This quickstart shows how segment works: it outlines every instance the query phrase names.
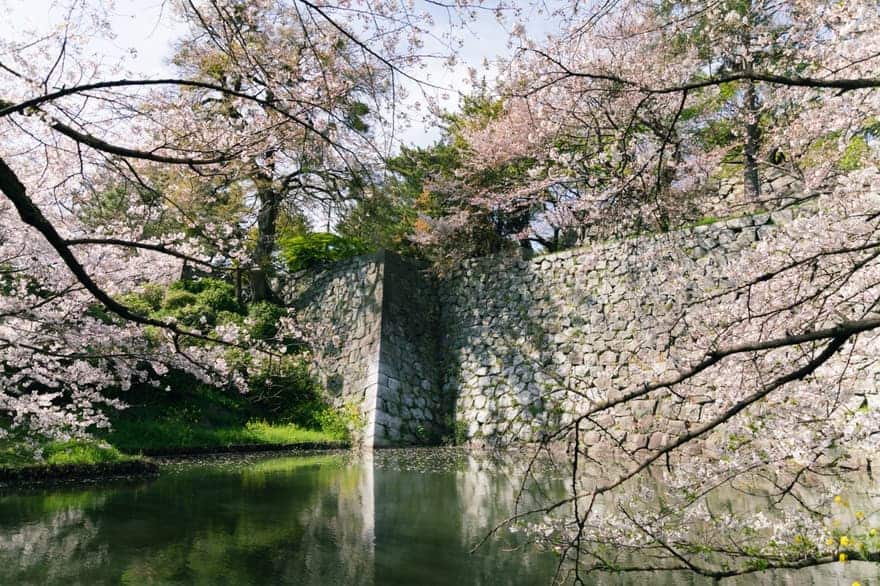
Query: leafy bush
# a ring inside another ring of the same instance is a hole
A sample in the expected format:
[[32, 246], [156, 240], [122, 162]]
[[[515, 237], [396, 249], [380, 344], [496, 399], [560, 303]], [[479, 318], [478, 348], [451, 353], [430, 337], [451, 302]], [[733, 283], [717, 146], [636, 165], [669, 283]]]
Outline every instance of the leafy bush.
[[268, 302], [262, 301], [256, 303], [250, 304], [248, 308], [248, 330], [250, 334], [254, 339], [267, 340], [275, 337], [278, 331], [277, 324], [279, 319], [286, 314], [285, 308]]
[[[133, 407], [120, 414], [114, 424], [117, 428], [112, 440], [126, 446], [136, 445], [145, 425], [167, 425], [169, 438], [190, 428], [236, 428], [251, 420], [266, 420], [272, 423], [292, 423], [311, 429], [326, 429], [340, 437], [348, 426], [321, 400], [322, 392], [310, 375], [307, 365], [298, 355], [303, 346], [301, 340], [283, 340], [288, 354], [262, 361], [255, 355], [239, 348], [229, 348], [225, 355], [228, 365], [247, 377], [249, 392], [243, 395], [224, 389], [206, 387], [182, 372], [172, 371], [161, 377], [160, 388], [169, 388], [171, 392], [159, 392], [147, 385], [137, 385], [121, 397]], [[244, 305], [238, 304], [233, 285], [216, 278], [174, 281], [169, 287], [148, 286], [139, 291], [122, 296], [120, 300], [139, 314], [160, 319], [174, 318], [178, 323], [200, 330], [222, 324], [233, 323], [246, 328], [251, 337], [258, 340], [270, 340], [278, 335], [278, 320], [286, 314], [286, 308], [266, 301]], [[148, 327], [145, 335], [159, 339], [159, 333]], [[199, 340], [186, 341], [191, 344], [207, 343]]]
[[369, 252], [369, 248], [359, 240], [341, 237], [330, 233], [311, 233], [306, 235], [286, 237], [279, 240], [280, 253], [290, 270], [295, 271], [316, 267], [322, 264], [334, 262]]
[[271, 366], [264, 367], [251, 374], [248, 382], [250, 390], [247, 396], [250, 402], [261, 412], [271, 416], [275, 421], [289, 421], [311, 426], [310, 413], [315, 407], [315, 401], [320, 401], [320, 391], [310, 374], [306, 363], [293, 357], [286, 357], [274, 361]]
[[216, 325], [222, 312], [223, 317], [220, 323], [242, 323], [242, 319], [235, 317], [243, 315], [243, 309], [237, 300], [233, 286], [221, 280], [209, 278], [176, 281], [166, 288], [155, 284], [146, 285], [140, 291], [128, 293], [119, 297], [119, 301], [138, 315], [156, 318], [174, 318], [181, 324], [199, 328]]
[[105, 442], [88, 440], [52, 441], [43, 439], [37, 442], [28, 442], [17, 434], [11, 434], [9, 438], [0, 442], [0, 466], [16, 467], [36, 463], [42, 463], [52, 465], [79, 464], [96, 464], [120, 461], [129, 459], [115, 448]]
[[45, 460], [47, 464], [55, 465], [70, 464], [92, 464], [114, 462], [127, 459], [117, 449], [103, 442], [85, 441], [70, 441], [66, 442], [52, 442], [45, 447]]
[[351, 431], [357, 429], [362, 429], [365, 423], [362, 415], [356, 404], [348, 404], [340, 410], [335, 409], [331, 406], [322, 403], [322, 404], [313, 410], [313, 416], [316, 427], [329, 434], [334, 437], [345, 439], [351, 439]]
[[134, 313], [142, 317], [147, 317], [155, 310], [143, 296], [137, 293], [128, 293], [118, 297], [117, 301], [118, 301]]
[[175, 311], [166, 313], [168, 315], [175, 317], [178, 322], [188, 326], [197, 328], [207, 326], [214, 326], [216, 322], [216, 314], [210, 306], [198, 303], [178, 307]]
[[195, 295], [189, 291], [176, 289], [169, 289], [166, 293], [163, 300], [162, 309], [169, 310], [174, 310], [197, 303], [197, 299]]
[[177, 281], [171, 284], [165, 294], [166, 304], [169, 296], [174, 292], [183, 291], [195, 295], [196, 302], [206, 305], [217, 311], [225, 311], [240, 312], [241, 308], [236, 298], [234, 286], [223, 280], [211, 278], [200, 278], [198, 279], [186, 279]]
[[217, 279], [203, 278], [196, 281], [188, 281], [193, 288], [191, 290], [196, 293], [199, 302], [209, 306], [217, 311], [224, 311], [239, 312], [242, 310], [236, 297], [234, 286], [230, 283]]
[[137, 294], [138, 296], [145, 304], [151, 308], [151, 311], [157, 311], [161, 309], [166, 290], [163, 286], [151, 283], [144, 286]]
[[229, 311], [221, 311], [223, 310], [217, 312], [216, 323], [218, 325], [233, 324], [241, 326], [244, 324], [244, 318], [241, 314]]

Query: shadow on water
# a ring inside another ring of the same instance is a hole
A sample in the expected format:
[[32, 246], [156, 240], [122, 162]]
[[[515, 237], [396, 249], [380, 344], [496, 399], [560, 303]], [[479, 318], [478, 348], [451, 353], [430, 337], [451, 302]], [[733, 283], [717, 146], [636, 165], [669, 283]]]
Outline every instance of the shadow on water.
[[[550, 584], [556, 564], [556, 555], [524, 543], [520, 534], [505, 534], [469, 555], [469, 550], [493, 524], [511, 512], [521, 464], [511, 459], [476, 457], [454, 450], [380, 450], [372, 454], [331, 453], [312, 456], [235, 458], [171, 465], [154, 482], [83, 488], [51, 488], [0, 495], [0, 584], [365, 584], [453, 584], [457, 585]], [[765, 583], [836, 584], [853, 573], [832, 569], [776, 577]], [[663, 577], [599, 576], [600, 584], [698, 584], [707, 582], [682, 574]], [[859, 576], [876, 579], [876, 568]]]

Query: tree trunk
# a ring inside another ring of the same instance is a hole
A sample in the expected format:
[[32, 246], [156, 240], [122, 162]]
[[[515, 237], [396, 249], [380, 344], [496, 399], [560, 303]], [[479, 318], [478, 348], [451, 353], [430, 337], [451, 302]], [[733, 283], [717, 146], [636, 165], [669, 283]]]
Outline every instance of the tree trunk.
[[235, 275], [235, 291], [236, 301], [239, 306], [243, 308], [244, 301], [242, 291], [242, 270], [238, 267], [236, 262]]
[[254, 260], [256, 267], [251, 271], [250, 280], [253, 301], [275, 301], [276, 298], [269, 281], [272, 274], [272, 258], [275, 248], [277, 220], [279, 211], [280, 201], [280, 195], [270, 188], [259, 188], [257, 195], [260, 206], [257, 217], [257, 240], [254, 252]]
[[752, 201], [760, 200], [761, 190], [758, 160], [758, 153], [760, 146], [759, 107], [757, 92], [753, 80], [746, 81], [745, 96], [746, 114], [747, 118], [746, 125], [746, 133], [744, 149], [744, 168], [743, 179], [745, 196]]

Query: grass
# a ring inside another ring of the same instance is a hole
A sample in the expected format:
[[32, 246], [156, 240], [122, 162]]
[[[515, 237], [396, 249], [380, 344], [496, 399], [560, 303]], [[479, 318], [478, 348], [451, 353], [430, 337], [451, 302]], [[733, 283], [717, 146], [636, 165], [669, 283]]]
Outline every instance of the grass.
[[57, 441], [46, 442], [33, 446], [12, 438], [3, 441], [0, 445], [0, 467], [18, 467], [30, 465], [46, 465], [50, 466], [71, 465], [91, 465], [130, 461], [132, 457], [124, 454], [114, 447], [103, 442], [87, 440], [75, 440], [63, 442]]
[[120, 452], [117, 448], [100, 442], [80, 441], [76, 442], [54, 442], [48, 445], [45, 452], [45, 462], [50, 465], [72, 465], [95, 464], [115, 462], [130, 460], [132, 458]]
[[142, 451], [158, 451], [169, 449], [220, 447], [267, 444], [292, 445], [307, 443], [340, 443], [345, 439], [338, 435], [324, 431], [305, 429], [292, 423], [268, 423], [261, 421], [252, 421], [245, 424], [220, 427], [211, 427], [174, 420], [131, 420], [117, 422], [115, 428], [105, 437], [115, 446], [124, 452], [135, 453]]
[[240, 446], [293, 446], [309, 444], [336, 444], [341, 447], [347, 439], [346, 423], [332, 410], [317, 401], [291, 402], [291, 410], [280, 415], [272, 414], [248, 401], [246, 397], [201, 385], [181, 385], [171, 392], [157, 392], [153, 389], [129, 392], [123, 397], [131, 403], [131, 408], [110, 413], [112, 428], [98, 431], [94, 440], [32, 443], [21, 433], [8, 429], [8, 424], [0, 423], [10, 434], [0, 440], [0, 467], [9, 469], [92, 466], [96, 469], [122, 463], [137, 463], [139, 454], [149, 454], [223, 451]]

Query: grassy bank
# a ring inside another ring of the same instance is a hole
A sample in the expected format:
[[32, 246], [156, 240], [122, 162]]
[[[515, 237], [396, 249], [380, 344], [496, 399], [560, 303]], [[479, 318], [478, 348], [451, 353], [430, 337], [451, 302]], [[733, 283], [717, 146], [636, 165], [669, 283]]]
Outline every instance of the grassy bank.
[[171, 419], [157, 420], [141, 420], [128, 418], [120, 420], [112, 431], [103, 433], [101, 439], [35, 443], [13, 436], [0, 440], [0, 486], [63, 481], [76, 481], [147, 476], [158, 473], [158, 465], [142, 455], [168, 455], [292, 448], [343, 447], [347, 444], [344, 435], [327, 431], [306, 429], [291, 423], [270, 423], [259, 421], [216, 427]]
[[201, 451], [207, 448], [226, 448], [232, 446], [262, 445], [289, 446], [311, 444], [344, 445], [344, 438], [338, 434], [320, 430], [305, 429], [292, 423], [268, 423], [260, 421], [252, 421], [244, 424], [215, 427], [172, 420], [153, 421], [128, 421], [119, 423], [106, 437], [116, 447], [124, 452], [132, 454], [143, 452], [156, 453], [185, 451], [188, 447]]
[[136, 391], [123, 398], [131, 405], [128, 409], [112, 414], [112, 428], [100, 437], [126, 454], [152, 453], [180, 453], [190, 449], [200, 453], [215, 448], [221, 451], [236, 446], [254, 446], [343, 445], [347, 437], [345, 423], [332, 411], [321, 403], [311, 401], [291, 401], [285, 410], [273, 410], [242, 395], [201, 385], [179, 385], [168, 392]]
[[130, 461], [133, 457], [124, 453], [105, 442], [80, 440], [62, 442], [58, 441], [46, 442], [34, 444], [25, 442], [15, 436], [0, 441], [0, 467], [18, 467], [32, 465], [54, 466], [103, 464]]
[[159, 471], [156, 464], [144, 458], [125, 454], [105, 442], [80, 440], [62, 442], [58, 441], [38, 443], [25, 442], [13, 435], [0, 441], [0, 485], [65, 480], [78, 480], [150, 475]]
[[95, 469], [97, 478], [115, 469], [144, 462], [143, 455], [171, 455], [295, 448], [344, 447], [347, 443], [348, 422], [319, 398], [307, 379], [274, 381], [277, 386], [272, 393], [244, 394], [201, 384], [183, 374], [168, 375], [164, 391], [148, 385], [140, 385], [114, 395], [129, 405], [126, 409], [109, 412], [111, 429], [94, 430], [95, 439], [64, 442], [44, 441], [40, 443], [11, 430], [11, 421], [0, 422], [1, 426], [12, 432], [0, 441], [0, 468], [6, 471], [6, 479], [16, 479], [13, 469], [30, 470], [21, 474], [52, 477], [52, 470], [61, 470], [60, 476], [88, 476], [89, 467]]

